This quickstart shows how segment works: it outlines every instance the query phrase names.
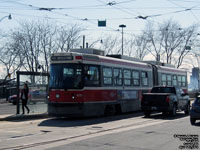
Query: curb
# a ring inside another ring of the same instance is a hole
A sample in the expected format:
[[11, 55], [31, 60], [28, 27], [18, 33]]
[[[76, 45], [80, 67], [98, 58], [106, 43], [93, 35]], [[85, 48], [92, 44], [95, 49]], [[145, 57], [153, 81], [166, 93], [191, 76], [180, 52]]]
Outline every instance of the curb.
[[22, 114], [16, 115], [9, 115], [2, 117], [0, 115], [0, 121], [18, 121], [22, 120], [20, 121], [30, 120], [41, 119], [45, 118], [49, 118], [48, 114], [46, 113], [42, 113], [44, 114], [35, 114], [21, 115]]

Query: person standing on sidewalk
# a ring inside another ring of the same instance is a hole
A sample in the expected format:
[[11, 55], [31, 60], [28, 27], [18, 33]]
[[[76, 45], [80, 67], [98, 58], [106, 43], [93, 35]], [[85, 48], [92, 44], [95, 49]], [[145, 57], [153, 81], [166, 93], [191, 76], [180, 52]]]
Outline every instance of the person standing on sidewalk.
[[27, 113], [31, 112], [30, 111], [27, 105], [28, 98], [29, 88], [26, 82], [24, 85], [24, 87], [21, 93], [22, 107], [23, 115], [25, 113], [24, 108], [24, 106], [27, 110]]

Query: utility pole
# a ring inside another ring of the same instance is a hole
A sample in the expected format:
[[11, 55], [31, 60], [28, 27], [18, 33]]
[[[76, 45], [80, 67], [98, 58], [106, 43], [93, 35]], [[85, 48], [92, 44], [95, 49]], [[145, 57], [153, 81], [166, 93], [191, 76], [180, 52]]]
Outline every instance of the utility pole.
[[85, 47], [85, 35], [83, 35], [83, 50]]

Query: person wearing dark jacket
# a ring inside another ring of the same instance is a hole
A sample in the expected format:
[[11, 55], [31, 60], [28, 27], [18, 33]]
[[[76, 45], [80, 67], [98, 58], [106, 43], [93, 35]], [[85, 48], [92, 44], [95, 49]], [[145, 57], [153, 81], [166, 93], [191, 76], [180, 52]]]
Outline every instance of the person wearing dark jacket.
[[27, 105], [28, 97], [29, 89], [27, 84], [25, 82], [24, 87], [24, 88], [21, 93], [22, 107], [23, 115], [25, 113], [24, 108], [24, 106], [27, 110], [27, 113], [31, 112], [30, 111]]

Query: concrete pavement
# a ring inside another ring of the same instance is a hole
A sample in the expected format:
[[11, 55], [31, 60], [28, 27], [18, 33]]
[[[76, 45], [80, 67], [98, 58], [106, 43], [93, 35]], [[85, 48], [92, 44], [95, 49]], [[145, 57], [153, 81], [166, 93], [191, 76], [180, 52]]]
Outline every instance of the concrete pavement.
[[37, 113], [33, 114], [24, 114], [26, 115], [18, 114], [14, 114], [0, 115], [0, 121], [8, 121], [21, 120], [25, 120], [40, 119], [47, 118], [49, 117], [47, 113]]
[[[38, 119], [47, 118], [49, 117], [47, 113], [47, 112], [42, 111], [40, 112], [34, 113], [30, 112], [29, 114], [16, 114], [12, 112], [16, 112], [16, 105], [14, 105], [10, 104], [7, 100], [6, 102], [6, 99], [0, 99], [0, 104], [2, 107], [0, 110], [0, 121], [6, 121], [21, 120], [25, 120]], [[15, 109], [11, 111], [12, 110], [4, 111], [7, 109]], [[6, 107], [4, 110], [3, 107]]]

